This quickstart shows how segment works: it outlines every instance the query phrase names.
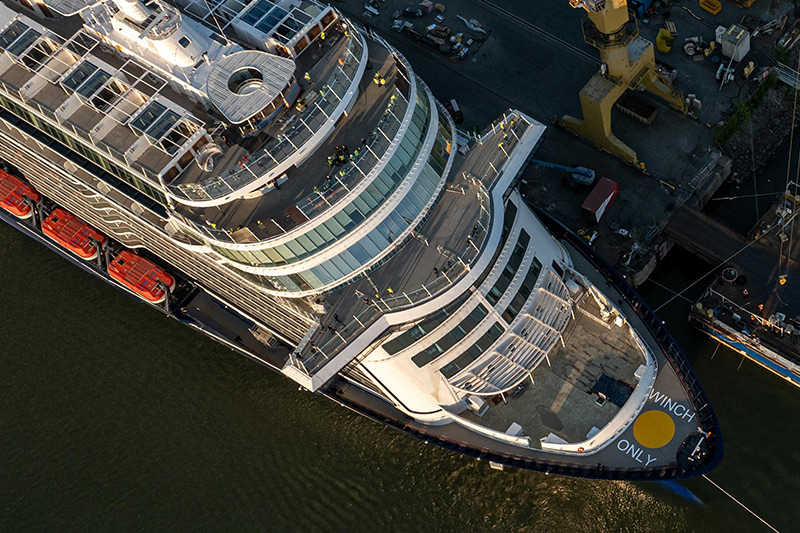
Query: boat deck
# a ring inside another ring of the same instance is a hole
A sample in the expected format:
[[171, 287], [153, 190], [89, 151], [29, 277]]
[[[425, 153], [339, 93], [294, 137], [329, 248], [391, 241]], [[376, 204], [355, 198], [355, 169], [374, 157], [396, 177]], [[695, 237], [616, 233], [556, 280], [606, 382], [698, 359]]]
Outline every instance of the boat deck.
[[[521, 426], [526, 434], [532, 437], [534, 445], [538, 446], [538, 439], [552, 432], [568, 442], [579, 442], [585, 440], [594, 427], [602, 428], [616, 415], [637, 384], [634, 374], [639, 366], [645, 364], [644, 355], [637, 349], [627, 329], [608, 324], [602, 320], [599, 307], [593, 299], [584, 297], [575, 308], [575, 317], [564, 335], [564, 345], [560, 345], [531, 374], [532, 383], [526, 381], [524, 391], [517, 395], [495, 396], [489, 400], [489, 410], [481, 417], [468, 411], [460, 416], [504, 433], [514, 421]], [[600, 401], [600, 394], [605, 394], [605, 401]]]
[[256, 336], [254, 332], [255, 326], [247, 321], [232, 309], [216, 300], [206, 293], [201, 291], [186, 303], [182, 311], [231, 342], [254, 355], [259, 359], [276, 370], [284, 365], [288, 357], [289, 349], [279, 346], [269, 346]]
[[[237, 241], [248, 242], [264, 240], [288, 231], [309, 218], [324, 211], [328, 205], [320, 199], [322, 205], [311, 211], [302, 209], [318, 196], [317, 190], [324, 195], [329, 203], [334, 203], [348, 187], [354, 186], [362, 178], [359, 172], [350, 172], [342, 185], [329, 176], [336, 175], [342, 166], [331, 167], [326, 160], [335, 150], [335, 146], [346, 145], [351, 152], [358, 148], [363, 151], [361, 138], [372, 140], [371, 134], [383, 116], [397, 83], [397, 64], [386, 48], [370, 45], [368, 62], [374, 67], [366, 71], [359, 85], [359, 93], [350, 113], [340, 118], [335, 131], [312, 155], [298, 167], [293, 167], [284, 174], [278, 187], [268, 186], [250, 197], [239, 199], [218, 207], [198, 207], [180, 206], [178, 211], [201, 223], [213, 224], [219, 229], [232, 232], [232, 238]], [[216, 168], [224, 168], [228, 159], [239, 169], [238, 162], [246, 155], [251, 163], [259, 157], [265, 148], [253, 149], [251, 139], [244, 139], [227, 150]], [[280, 124], [287, 124], [300, 113], [292, 107], [273, 121], [271, 138], [275, 138], [282, 133]], [[384, 89], [372, 83], [372, 76], [377, 69], [387, 78], [387, 85]], [[265, 169], [255, 163], [253, 167], [256, 173], [264, 173]], [[309, 96], [315, 89], [311, 86], [304, 94]], [[191, 177], [182, 178], [182, 182], [191, 181]]]
[[[457, 258], [462, 257], [468, 265], [483, 244], [486, 233], [484, 229], [488, 223], [488, 211], [483, 211], [479, 199], [480, 186], [466, 176], [473, 176], [482, 179], [492, 173], [490, 164], [499, 152], [498, 141], [504, 134], [500, 131], [481, 145], [476, 145], [464, 156], [456, 154], [453, 165], [440, 198], [432, 209], [428, 218], [412, 238], [382, 265], [361, 279], [324, 296], [326, 313], [321, 320], [321, 327], [310, 339], [320, 349], [314, 353], [307, 344], [301, 353], [305, 369], [312, 371], [333, 355], [326, 346], [342, 346], [341, 338], [352, 339], [363, 329], [358, 322], [365, 324], [377, 318], [380, 313], [405, 307], [428, 298], [454, 284], [467, 271]], [[513, 148], [517, 140], [510, 136], [507, 144]], [[520, 120], [515, 128], [522, 128]]]
[[[225, 152], [215, 161], [215, 173], [228, 176], [228, 169], [239, 171], [239, 162], [244, 154], [254, 160], [266, 147], [269, 142], [282, 134], [286, 134], [286, 125], [302, 114], [293, 107], [288, 109], [284, 106], [267, 126], [258, 135], [244, 139], [235, 127], [224, 132], [227, 142], [223, 141], [221, 135], [217, 142]], [[346, 42], [339, 31], [331, 31], [331, 36], [323, 46], [316, 43], [303, 52], [295, 61], [295, 78], [302, 86], [301, 98], [323, 89], [331, 74], [338, 66], [334, 58], [342, 56], [346, 47]], [[193, 164], [172, 181], [172, 185], [198, 182], [209, 178], [209, 174]], [[307, 71], [312, 78], [311, 84], [304, 80], [304, 76]]]
[[[658, 372], [653, 388], [637, 418], [604, 448], [594, 453], [584, 454], [559, 454], [532, 447], [528, 448], [519, 447], [484, 436], [455, 423], [439, 426], [430, 426], [419, 423], [401, 413], [381, 399], [355, 386], [340, 387], [337, 393], [338, 397], [373, 416], [391, 420], [393, 424], [422, 438], [461, 452], [536, 470], [594, 477], [614, 478], [637, 477], [672, 477], [683, 474], [692, 463], [685, 460], [697, 441], [699, 425], [696, 411], [674, 368], [670, 364], [661, 348], [629, 303], [612, 287], [606, 287], [604, 278], [574, 247], [564, 242], [575, 263], [575, 268], [601, 289], [609, 299], [620, 302], [619, 307], [656, 357]], [[536, 392], [529, 383], [527, 390], [518, 398], [509, 400], [509, 404], [517, 400], [520, 409], [535, 404]], [[600, 408], [592, 401], [587, 405], [596, 413], [607, 406]], [[652, 411], [660, 411], [668, 416], [653, 419]], [[557, 421], [564, 424], [565, 413], [563, 405]], [[558, 425], [555, 418], [545, 415], [545, 421]], [[684, 443], [689, 436], [695, 436], [688, 446]], [[543, 379], [543, 386], [547, 387], [547, 380]]]

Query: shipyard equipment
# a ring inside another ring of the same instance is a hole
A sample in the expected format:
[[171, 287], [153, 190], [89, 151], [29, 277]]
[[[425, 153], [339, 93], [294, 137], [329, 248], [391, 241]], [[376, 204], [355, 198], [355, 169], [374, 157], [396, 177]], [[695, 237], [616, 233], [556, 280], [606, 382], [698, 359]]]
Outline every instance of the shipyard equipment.
[[570, 167], [536, 159], [531, 159], [531, 163], [548, 168], [552, 168], [569, 172], [571, 177], [574, 182], [580, 185], [590, 185], [594, 182], [596, 174], [594, 170], [579, 166], [577, 167]]
[[671, 83], [656, 67], [653, 43], [639, 36], [635, 15], [628, 8], [626, 0], [569, 0], [572, 7], [585, 9], [589, 16], [583, 20], [583, 32], [585, 41], [599, 50], [602, 62], [601, 68], [579, 93], [583, 119], [566, 116], [562, 117], [562, 124], [570, 131], [590, 141], [598, 148], [618, 156], [632, 164], [641, 166], [636, 152], [615, 136], [611, 128], [611, 111], [615, 103], [627, 89], [643, 89], [666, 100], [674, 108], [686, 114], [688, 108], [682, 92], [673, 87]]

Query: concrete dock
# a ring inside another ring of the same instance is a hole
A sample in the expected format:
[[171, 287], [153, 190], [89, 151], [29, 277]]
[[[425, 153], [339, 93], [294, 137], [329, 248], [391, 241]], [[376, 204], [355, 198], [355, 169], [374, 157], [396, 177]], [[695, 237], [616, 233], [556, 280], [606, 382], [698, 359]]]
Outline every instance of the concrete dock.
[[[634, 149], [646, 166], [646, 174], [556, 127], [556, 119], [565, 115], [580, 116], [578, 93], [599, 67], [599, 54], [584, 41], [580, 24], [585, 12], [572, 9], [567, 0], [541, 0], [533, 10], [528, 2], [513, 0], [501, 4], [480, 0], [445, 4], [442, 24], [475, 40], [472, 51], [461, 62], [452, 62], [447, 55], [392, 29], [395, 13], [412, 4], [404, 0], [387, 0], [380, 4], [379, 16], [366, 16], [362, 0], [345, 0], [337, 6], [352, 18], [378, 32], [409, 59], [440, 101], [456, 98], [466, 117], [461, 129], [481, 128], [508, 107], [516, 107], [550, 126], [535, 158], [567, 166], [585, 166], [619, 183], [621, 193], [598, 226], [583, 221], [579, 206], [590, 192], [565, 185], [562, 171], [530, 165], [522, 172], [521, 190], [530, 200], [567, 224], [574, 231], [595, 237], [594, 247], [635, 285], [643, 282], [670, 248], [661, 234], [671, 219], [684, 205], [701, 209], [731, 172], [729, 159], [714, 148], [714, 128], [735, 99], [756, 89], [755, 75], [746, 83], [740, 72], [751, 59], [757, 68], [772, 65], [772, 43], [781, 33], [753, 39], [751, 51], [738, 67], [736, 81], [721, 87], [715, 75], [722, 58], [719, 52], [698, 62], [683, 53], [683, 38], [701, 36], [707, 43], [714, 40], [716, 27], [741, 23], [746, 15], [767, 22], [786, 12], [788, 2], [762, 2], [744, 10], [727, 1], [719, 15], [712, 15], [693, 4], [662, 9], [649, 20], [639, 17], [639, 34], [653, 42], [666, 20], [674, 22], [679, 33], [671, 53], [656, 52], [656, 59], [678, 70], [676, 86], [687, 94], [694, 94], [703, 103], [693, 120], [669, 109], [663, 101], [649, 99], [659, 110], [655, 120], [649, 127], [615, 110], [612, 116], [614, 134]], [[420, 18], [397, 18], [413, 23], [415, 31], [423, 33], [439, 13], [435, 11]], [[479, 22], [489, 36], [481, 43], [481, 33], [470, 30], [459, 17]]]

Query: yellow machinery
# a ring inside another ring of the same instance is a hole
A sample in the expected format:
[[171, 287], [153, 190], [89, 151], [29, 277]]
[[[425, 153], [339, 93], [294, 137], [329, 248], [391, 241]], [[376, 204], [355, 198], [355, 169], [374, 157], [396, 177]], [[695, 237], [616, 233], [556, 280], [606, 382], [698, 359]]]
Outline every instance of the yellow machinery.
[[585, 8], [589, 17], [583, 21], [584, 41], [599, 50], [603, 66], [580, 91], [580, 101], [583, 114], [583, 120], [567, 116], [562, 117], [562, 124], [570, 131], [590, 141], [598, 148], [618, 156], [632, 164], [641, 166], [635, 152], [611, 132], [611, 113], [613, 106], [626, 90], [642, 88], [667, 101], [676, 109], [686, 114], [688, 108], [682, 92], [677, 90], [656, 68], [653, 43], [639, 36], [635, 16], [628, 10], [626, 0], [569, 0], [574, 8]]
[[661, 28], [658, 33], [656, 41], [656, 45], [659, 51], [663, 53], [668, 53], [671, 51], [675, 38], [671, 33], [669, 29], [665, 28]]

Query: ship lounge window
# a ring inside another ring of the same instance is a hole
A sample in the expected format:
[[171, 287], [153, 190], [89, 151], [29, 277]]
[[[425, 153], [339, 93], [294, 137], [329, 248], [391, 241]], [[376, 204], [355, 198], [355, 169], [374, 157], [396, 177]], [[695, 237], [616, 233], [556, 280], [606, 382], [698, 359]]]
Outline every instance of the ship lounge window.
[[[166, 135], [162, 141], [162, 146], [169, 154], [174, 155], [178, 150], [190, 137], [196, 133], [199, 127], [194, 123], [184, 119], [179, 122], [176, 127], [171, 130], [168, 135]], [[197, 150], [208, 142], [203, 136], [194, 146], [194, 149]]]
[[87, 62], [82, 62], [63, 80], [62, 84], [69, 92], [74, 91], [88, 79], [91, 74], [98, 70], [98, 67], [91, 63]]
[[464, 304], [470, 295], [465, 294], [449, 305], [427, 317], [400, 335], [382, 345], [382, 347], [388, 354], [393, 355], [413, 344], [418, 340], [435, 329]]
[[291, 12], [291, 14], [276, 30], [276, 36], [282, 37], [281, 41], [285, 43], [291, 41], [298, 32], [305, 27], [305, 25], [312, 20], [312, 17], [303, 11], [295, 7]]
[[180, 117], [177, 113], [168, 110], [147, 130], [147, 134], [157, 141], [176, 124]]
[[486, 299], [493, 305], [497, 303], [510, 284], [521, 263], [530, 240], [530, 237], [525, 230], [521, 230], [520, 234], [509, 259], [505, 267], [497, 280], [486, 296]]
[[100, 111], [104, 111], [114, 103], [128, 88], [115, 80], [113, 80], [97, 94], [97, 96], [92, 100], [92, 104]]
[[509, 201], [507, 205], [505, 210], [502, 231], [502, 239], [504, 242], [510, 232], [514, 222], [516, 215], [517, 211], [517, 207], [514, 203]]
[[157, 119], [166, 111], [166, 107], [159, 103], [154, 101], [152, 101], [137, 117], [131, 124], [132, 127], [143, 133], [154, 124]]
[[448, 379], [467, 367], [485, 352], [503, 333], [504, 329], [499, 322], [495, 322], [487, 332], [472, 346], [454, 360], [440, 369], [441, 373]]
[[289, 12], [284, 9], [275, 5], [272, 10], [257, 23], [254, 26], [266, 34], [270, 34], [277, 24], [285, 18], [288, 13]]
[[534, 258], [527, 274], [520, 288], [502, 315], [504, 319], [507, 323], [511, 323], [521, 310], [531, 293], [535, 285], [541, 270], [541, 263], [535, 258]]
[[253, 25], [265, 15], [274, 5], [268, 0], [261, 0], [254, 3], [254, 4], [244, 15], [241, 20], [248, 24]]
[[6, 51], [14, 56], [18, 57], [30, 47], [42, 34], [30, 29], [22, 35], [22, 36], [15, 40], [13, 44], [9, 45]]
[[93, 94], [111, 78], [109, 74], [102, 70], [98, 70], [82, 85], [75, 91], [86, 98], [90, 98]]
[[488, 312], [485, 306], [479, 303], [470, 313], [466, 318], [461, 321], [458, 325], [429, 347], [412, 357], [412, 361], [419, 367], [422, 367], [434, 360], [451, 348], [460, 340], [477, 327], [478, 324], [487, 316]]
[[9, 25], [9, 27], [0, 34], [0, 49], [6, 50], [10, 44], [17, 40], [28, 28], [28, 26], [19, 21], [15, 21]]
[[43, 39], [26, 54], [22, 59], [23, 63], [30, 69], [36, 71], [40, 69], [44, 62], [56, 49], [56, 45], [51, 42], [51, 41]]

